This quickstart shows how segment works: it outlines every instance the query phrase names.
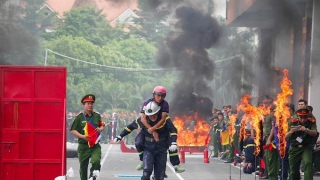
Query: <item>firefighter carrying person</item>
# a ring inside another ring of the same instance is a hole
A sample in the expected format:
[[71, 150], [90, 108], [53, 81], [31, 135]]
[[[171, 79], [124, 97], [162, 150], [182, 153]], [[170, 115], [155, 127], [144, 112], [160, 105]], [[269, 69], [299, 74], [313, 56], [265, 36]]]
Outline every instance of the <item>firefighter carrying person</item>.
[[[155, 141], [159, 141], [158, 136], [158, 134], [156, 130], [157, 129], [164, 123], [167, 116], [169, 112], [169, 105], [167, 101], [163, 99], [165, 99], [167, 92], [165, 87], [161, 86], [156, 86], [153, 90], [153, 97], [143, 102], [140, 112], [141, 119], [141, 123], [147, 128], [149, 133], [154, 137]], [[152, 126], [147, 122], [145, 113], [144, 109], [146, 105], [151, 102], [155, 102], [158, 106], [160, 106], [159, 114], [161, 114], [161, 120], [156, 123], [156, 124]], [[135, 168], [138, 170], [142, 170], [143, 168], [143, 155], [144, 134], [140, 133], [136, 136], [135, 141], [135, 145], [138, 152], [141, 163]], [[181, 173], [185, 171], [185, 169], [180, 166], [180, 160], [177, 152], [170, 152], [169, 150], [169, 155], [171, 164], [173, 165], [176, 173]], [[167, 176], [165, 173], [165, 178], [167, 178]]]
[[[160, 127], [155, 130], [158, 134], [159, 140], [160, 141], [156, 142], [152, 134], [148, 133], [148, 128], [143, 125], [141, 121], [141, 117], [139, 118], [124, 129], [121, 133], [113, 142], [119, 142], [125, 136], [132, 132], [132, 130], [137, 129], [141, 127], [141, 132], [144, 136], [143, 165], [143, 174], [140, 180], [150, 180], [150, 177], [154, 169], [154, 176], [155, 180], [163, 180], [164, 178], [166, 166], [167, 156], [167, 150], [173, 152], [177, 152], [177, 144], [176, 142], [177, 138], [177, 134], [176, 129], [173, 124], [169, 116], [167, 116], [164, 123]], [[147, 122], [152, 126], [156, 125], [161, 119], [160, 108], [155, 102], [151, 101], [146, 105], [144, 109], [146, 117]], [[177, 158], [179, 153], [176, 153]]]

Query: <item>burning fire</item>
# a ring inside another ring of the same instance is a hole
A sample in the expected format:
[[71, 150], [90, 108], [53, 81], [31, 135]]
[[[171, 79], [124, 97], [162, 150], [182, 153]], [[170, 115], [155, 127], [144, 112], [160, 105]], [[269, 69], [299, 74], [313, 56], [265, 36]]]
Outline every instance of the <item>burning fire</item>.
[[178, 146], [204, 146], [210, 127], [210, 126], [205, 120], [200, 118], [196, 112], [193, 116], [181, 116], [175, 117], [173, 122], [178, 132], [178, 137], [177, 142]]
[[285, 135], [288, 128], [288, 123], [287, 121], [290, 117], [290, 111], [287, 105], [289, 101], [289, 97], [293, 94], [293, 90], [289, 87], [292, 83], [288, 78], [289, 71], [285, 69], [283, 71], [283, 76], [284, 74], [282, 81], [281, 80], [280, 85], [282, 92], [278, 94], [277, 93], [277, 98], [275, 102], [276, 108], [275, 110], [276, 124], [278, 127], [279, 146], [281, 159], [285, 157], [286, 147], [286, 142]]
[[229, 134], [230, 144], [232, 144], [234, 139], [233, 138], [234, 135], [236, 131], [235, 126], [237, 115], [235, 114], [231, 114], [233, 115], [229, 116], [230, 121], [229, 122]]
[[255, 134], [254, 133], [255, 150], [254, 154], [257, 155], [260, 153], [260, 142], [262, 137], [261, 136], [261, 129], [260, 125], [263, 117], [263, 111], [260, 109], [254, 106], [249, 103], [249, 99], [251, 99], [251, 96], [247, 94], [246, 94], [241, 98], [241, 102], [238, 108], [245, 112], [245, 114], [242, 119], [241, 122], [240, 139], [244, 139], [242, 138], [245, 137], [245, 127], [247, 123], [247, 122], [251, 120], [251, 122], [250, 124], [254, 130]]

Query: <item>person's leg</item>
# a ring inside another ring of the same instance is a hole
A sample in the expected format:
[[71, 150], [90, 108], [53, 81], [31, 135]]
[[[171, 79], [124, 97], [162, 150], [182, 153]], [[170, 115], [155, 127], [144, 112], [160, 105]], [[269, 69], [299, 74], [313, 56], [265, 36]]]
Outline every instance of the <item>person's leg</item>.
[[140, 158], [141, 163], [137, 165], [136, 169], [138, 170], [142, 170], [143, 168], [143, 162], [142, 164], [143, 159], [144, 145], [145, 135], [144, 137], [143, 133], [139, 133], [139, 135], [138, 133], [135, 139], [135, 146], [137, 151], [139, 155], [139, 160]]
[[313, 180], [313, 171], [312, 156], [312, 152], [311, 148], [307, 147], [308, 148], [302, 148], [304, 149], [302, 153], [302, 162], [303, 162], [305, 166], [304, 173], [304, 179], [309, 180]]
[[101, 148], [100, 144], [96, 144], [93, 148], [91, 148], [92, 153], [91, 158], [91, 165], [92, 163], [90, 170], [90, 177], [92, 177], [93, 173], [94, 170], [98, 170], [100, 173], [101, 167], [101, 163], [100, 165], [101, 159]]
[[268, 175], [268, 179], [271, 180], [278, 180], [279, 168], [279, 164], [278, 151], [277, 149], [273, 149], [271, 152], [268, 150], [265, 151], [265, 158], [266, 162], [265, 162], [267, 166]]
[[83, 180], [88, 180], [88, 168], [89, 160], [91, 156], [91, 151], [90, 153], [89, 148], [87, 144], [79, 144], [78, 147], [78, 157], [80, 165], [79, 171], [80, 175], [80, 179]]
[[289, 166], [290, 176], [290, 180], [299, 180], [300, 178], [300, 166], [302, 153], [301, 149], [303, 148], [294, 147], [290, 147], [289, 150]]
[[150, 180], [150, 177], [152, 173], [154, 164], [155, 161], [154, 156], [150, 151], [145, 149], [143, 155], [143, 173], [141, 179], [142, 180]]
[[280, 165], [280, 169], [279, 174], [280, 180], [287, 180], [289, 175], [289, 162], [288, 155], [289, 157], [288, 153], [288, 149], [287, 147], [285, 156], [284, 158], [280, 158], [280, 157], [279, 155]]
[[154, 170], [154, 176], [156, 180], [163, 180], [164, 178], [166, 166], [167, 156], [166, 151], [160, 151], [155, 155]]
[[219, 150], [217, 149], [219, 149], [218, 144], [217, 137], [216, 133], [212, 133], [212, 139], [214, 148], [213, 153], [212, 157], [213, 156], [214, 157], [218, 157]]

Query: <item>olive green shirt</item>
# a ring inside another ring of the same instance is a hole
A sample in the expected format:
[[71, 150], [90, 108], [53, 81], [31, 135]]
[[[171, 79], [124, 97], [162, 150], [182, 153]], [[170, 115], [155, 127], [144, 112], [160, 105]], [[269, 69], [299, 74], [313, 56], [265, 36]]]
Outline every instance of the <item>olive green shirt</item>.
[[263, 131], [264, 135], [270, 135], [270, 134], [272, 127], [272, 122], [273, 118], [269, 115], [268, 114], [265, 118], [263, 126]]
[[[101, 118], [100, 114], [99, 114], [95, 112], [94, 111], [92, 116], [87, 115], [89, 114], [84, 115], [84, 113], [82, 113], [78, 114], [73, 122], [73, 123], [70, 129], [71, 131], [73, 130], [77, 130], [79, 133], [84, 135], [85, 134], [84, 129], [86, 122], [88, 122], [90, 121], [97, 127], [101, 126]], [[78, 138], [78, 143], [81, 144], [87, 144], [89, 143], [85, 140], [81, 138]]]
[[[290, 145], [293, 147], [295, 147], [299, 145], [308, 146], [306, 145], [311, 145], [313, 138], [313, 137], [305, 132], [301, 131], [297, 131], [299, 132], [295, 132], [289, 137]], [[303, 126], [300, 122], [299, 119], [293, 119], [289, 121], [288, 131], [286, 132], [289, 132], [291, 128], [291, 126], [296, 126], [300, 125], [305, 127], [311, 130], [317, 130], [317, 128], [316, 121], [310, 118], [309, 119]], [[297, 140], [297, 139], [299, 136], [302, 140], [302, 142], [300, 144]]]

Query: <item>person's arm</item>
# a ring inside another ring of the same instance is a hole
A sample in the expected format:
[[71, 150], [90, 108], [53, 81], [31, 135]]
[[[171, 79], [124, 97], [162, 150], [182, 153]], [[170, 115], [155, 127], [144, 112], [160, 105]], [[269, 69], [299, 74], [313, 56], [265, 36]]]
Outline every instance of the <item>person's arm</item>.
[[76, 130], [71, 130], [71, 133], [78, 138], [86, 140], [89, 140], [87, 139], [91, 136], [88, 136], [81, 134]]
[[101, 116], [99, 117], [100, 119], [99, 123], [96, 129], [94, 130], [97, 132], [102, 132], [103, 131], [105, 127], [105, 123], [104, 122], [101, 118]]
[[317, 135], [317, 131], [316, 128], [317, 128], [315, 124], [316, 123], [314, 123], [311, 128], [312, 129], [309, 129], [303, 126], [301, 126], [300, 131], [303, 131], [311, 136], [316, 136]]
[[269, 137], [268, 138], [266, 143], [267, 145], [271, 144], [271, 142], [274, 136], [274, 127], [272, 124], [272, 126]]
[[291, 137], [294, 132], [298, 131], [299, 130], [295, 127], [292, 127], [291, 125], [290, 129], [291, 130], [287, 132], [285, 138], [287, 139]]
[[140, 119], [138, 119], [134, 121], [129, 125], [125, 128], [123, 130], [120, 134], [120, 135], [115, 138], [114, 140], [115, 144], [116, 142], [120, 142], [124, 136], [125, 136], [131, 133], [134, 129], [138, 129], [139, 128], [139, 124], [138, 120]]
[[[150, 124], [149, 125], [146, 119], [146, 115], [144, 113], [140, 113], [141, 119], [142, 124], [147, 128], [149, 133], [152, 134], [152, 132], [150, 128], [151, 128], [152, 128]], [[150, 129], [150, 132], [149, 130]]]
[[[167, 114], [166, 112], [162, 112], [162, 118], [161, 119], [157, 124], [152, 127], [151, 128], [152, 133], [154, 131], [164, 123], [166, 118]], [[149, 129], [148, 130], [149, 132]]]

